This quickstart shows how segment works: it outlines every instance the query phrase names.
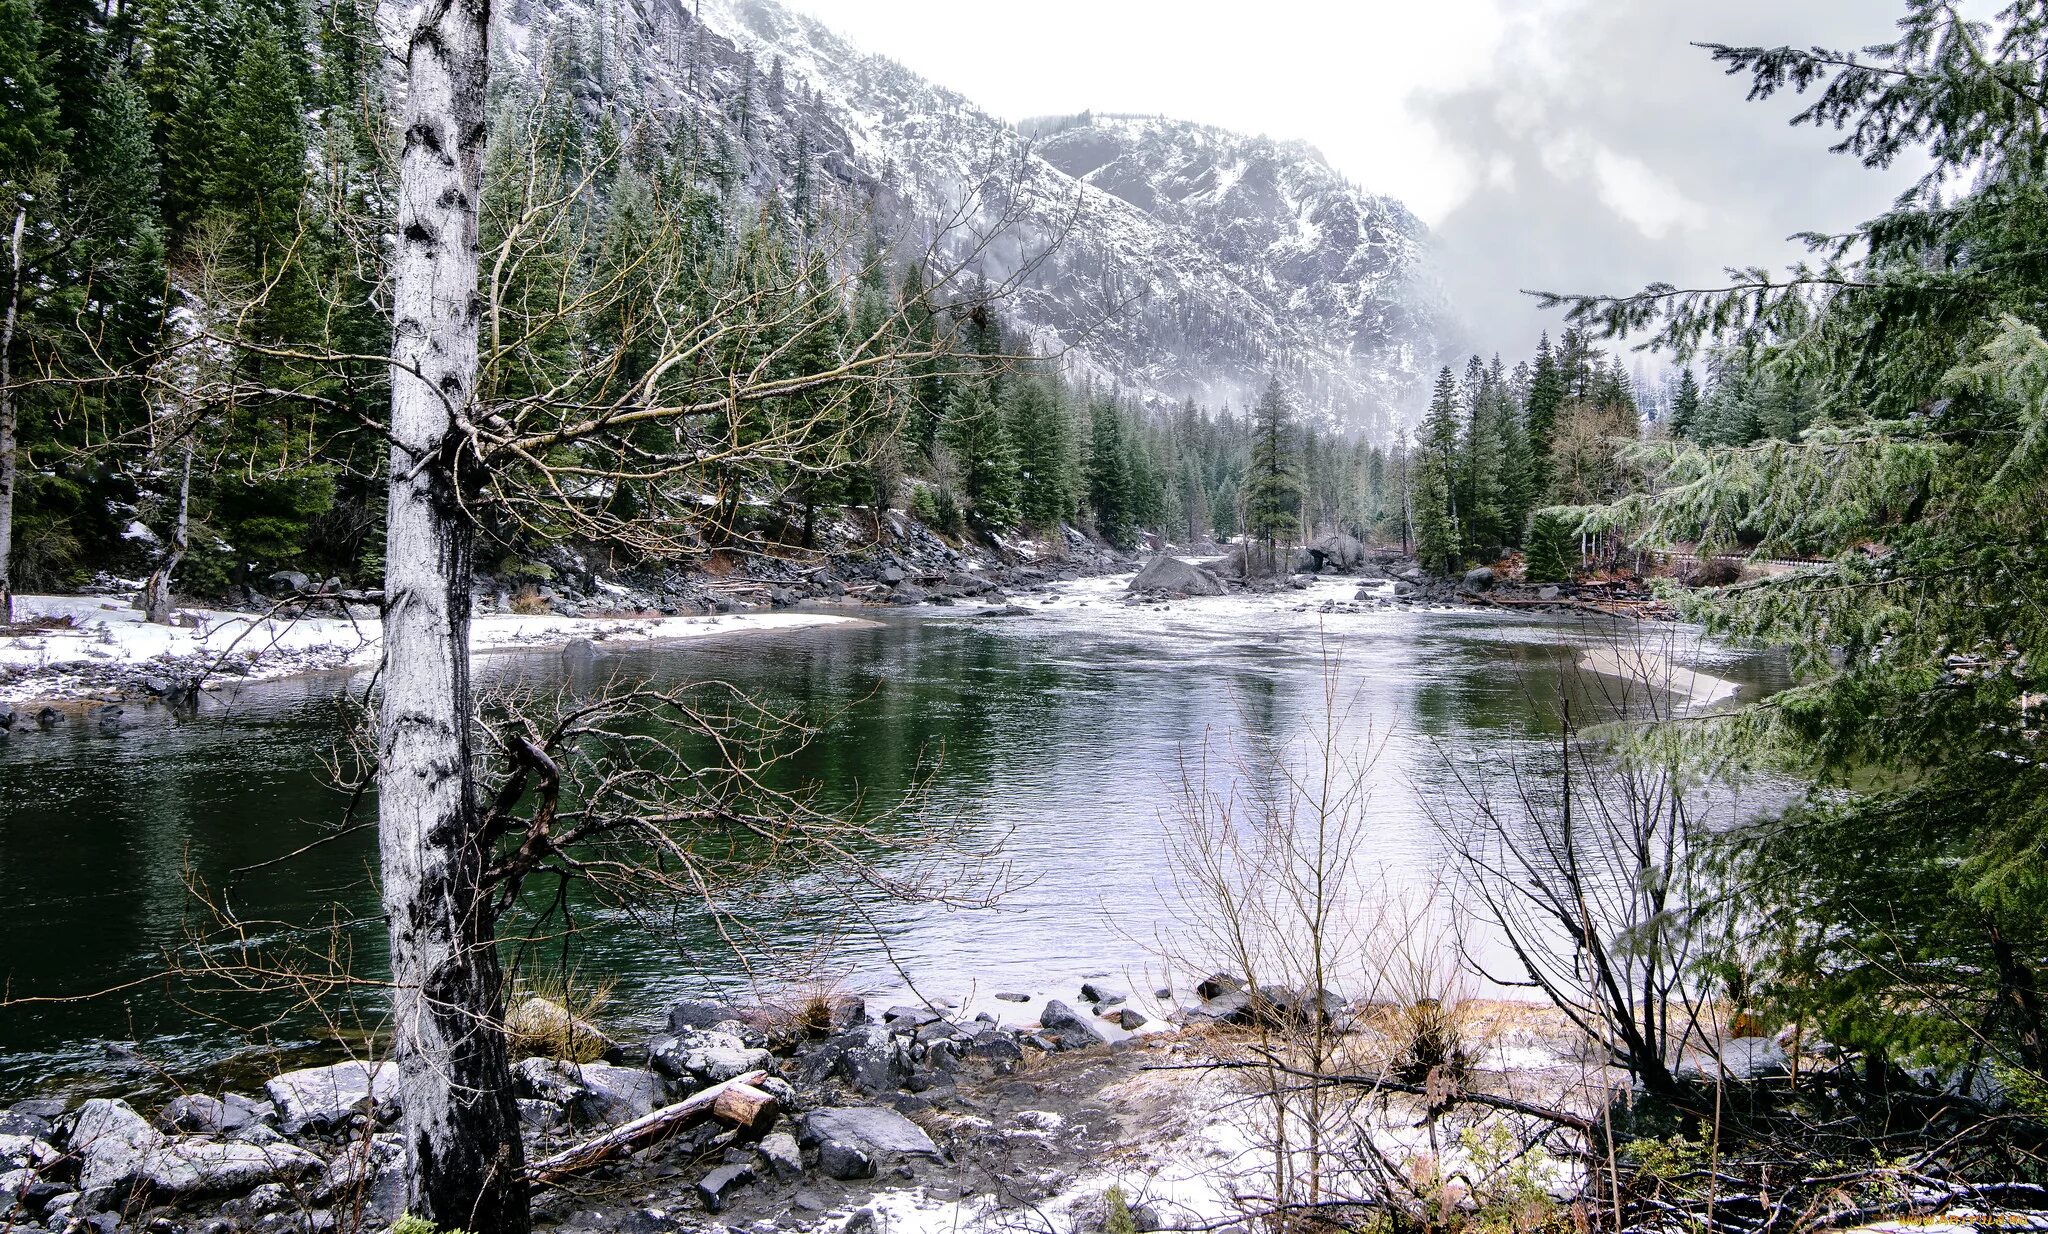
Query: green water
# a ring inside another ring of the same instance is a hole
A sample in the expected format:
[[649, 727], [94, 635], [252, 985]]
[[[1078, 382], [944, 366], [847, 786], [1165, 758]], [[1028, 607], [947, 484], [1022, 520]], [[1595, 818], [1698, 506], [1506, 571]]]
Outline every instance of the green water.
[[[1347, 745], [1380, 747], [1368, 817], [1371, 856], [1394, 881], [1436, 878], [1444, 864], [1422, 803], [1440, 782], [1445, 751], [1473, 753], [1497, 767], [1548, 734], [1559, 689], [1585, 694], [1575, 649], [1674, 633], [1486, 613], [1385, 611], [1335, 616], [1234, 602], [1135, 612], [1100, 599], [1024, 618], [895, 614], [876, 624], [603, 651], [593, 665], [537, 652], [481, 660], [481, 678], [585, 693], [616, 676], [662, 683], [719, 678], [826, 721], [823, 733], [788, 769], [837, 800], [898, 794], [936, 756], [929, 811], [1001, 846], [1018, 883], [993, 910], [962, 912], [863, 895], [858, 905], [758, 921], [763, 940], [858, 989], [891, 992], [909, 975], [927, 995], [1007, 989], [1066, 992], [1082, 974], [1147, 972], [1176, 923], [1162, 836], [1188, 750], [1238, 734], [1288, 738], [1323, 712], [1325, 668], [1335, 662]], [[375, 987], [325, 992], [329, 1023], [283, 993], [235, 991], [223, 977], [190, 977], [206, 954], [189, 944], [214, 923], [193, 887], [230, 906], [255, 937], [273, 940], [310, 923], [333, 924], [356, 972], [373, 976], [381, 962], [371, 831], [344, 829], [347, 804], [324, 774], [364, 678], [342, 675], [247, 686], [210, 698], [197, 715], [131, 707], [118, 733], [87, 724], [13, 736], [0, 750], [0, 902], [8, 906], [0, 972], [11, 1005], [0, 1006], [0, 1097], [81, 1086], [148, 1087], [238, 1058], [254, 1073], [275, 1063], [270, 1053], [319, 1054], [334, 1033], [375, 1027]], [[613, 1014], [626, 1019], [658, 1015], [664, 996], [733, 980], [735, 967], [699, 918], [685, 913], [654, 937], [637, 922], [585, 906], [568, 947], [581, 977], [614, 979]], [[1779, 685], [1774, 660], [1708, 647], [1693, 649], [1705, 670], [1757, 692]], [[304, 855], [264, 866], [319, 839]]]

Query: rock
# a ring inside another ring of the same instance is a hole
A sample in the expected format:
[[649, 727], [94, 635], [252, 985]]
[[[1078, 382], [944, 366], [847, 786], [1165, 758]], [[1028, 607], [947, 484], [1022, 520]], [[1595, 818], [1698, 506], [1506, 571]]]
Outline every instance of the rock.
[[314, 1200], [350, 1211], [360, 1202], [363, 1212], [365, 1229], [388, 1224], [404, 1213], [407, 1199], [403, 1169], [403, 1141], [399, 1135], [378, 1133], [367, 1140], [353, 1138], [326, 1168], [314, 1192]]
[[1245, 988], [1245, 981], [1241, 978], [1231, 974], [1216, 971], [1196, 984], [1194, 991], [1197, 998], [1205, 1001], [1217, 998], [1224, 994], [1240, 991]]
[[1467, 572], [1463, 577], [1462, 585], [1467, 591], [1481, 592], [1491, 590], [1497, 581], [1495, 571], [1489, 567], [1480, 567]]
[[744, 1164], [730, 1164], [714, 1169], [697, 1183], [695, 1189], [706, 1211], [713, 1213], [723, 1212], [735, 1191], [755, 1181], [756, 1175], [752, 1167]]
[[650, 1113], [656, 1108], [667, 1103], [667, 1087], [659, 1076], [651, 1071], [602, 1063], [574, 1064], [578, 1079], [586, 1091], [573, 1107], [588, 1120], [606, 1123], [623, 1123]]
[[910, 1079], [913, 1070], [907, 1042], [899, 1039], [884, 1025], [870, 1023], [830, 1038], [806, 1059], [806, 1069], [819, 1079], [836, 1075], [864, 1094], [874, 1095], [898, 1089]]
[[1106, 1043], [1107, 1038], [1091, 1023], [1060, 1000], [1048, 1000], [1039, 1022], [1048, 1036], [1062, 1049], [1077, 1049]]
[[786, 1182], [801, 1177], [804, 1168], [800, 1148], [796, 1138], [787, 1132], [778, 1131], [765, 1136], [757, 1146], [757, 1151], [764, 1165], [778, 1180]]
[[544, 1134], [558, 1129], [566, 1119], [566, 1111], [564, 1107], [553, 1102], [537, 1098], [520, 1097], [516, 1100], [522, 1125], [533, 1132]]
[[594, 1025], [575, 1016], [561, 1002], [536, 996], [527, 998], [507, 1014], [506, 1028], [515, 1040], [545, 1045], [557, 1055], [571, 1057], [600, 1056], [614, 1047], [608, 1037]]
[[892, 586], [904, 582], [906, 577], [905, 572], [900, 568], [894, 565], [889, 565], [882, 568], [880, 575], [881, 581]]
[[722, 1003], [705, 999], [686, 999], [670, 1005], [667, 1016], [670, 1033], [679, 1034], [688, 1029], [708, 1029], [722, 1022], [738, 1018], [737, 1009]]
[[1012, 1075], [1023, 1063], [1023, 1051], [1011, 1033], [993, 1029], [977, 1036], [968, 1043], [964, 1052], [968, 1058], [989, 1064], [996, 1075]]
[[1538, 589], [1537, 598], [1543, 601], [1554, 601], [1559, 599], [1561, 593], [1559, 587], [1552, 585], [1546, 585]]
[[853, 1180], [874, 1178], [878, 1171], [872, 1155], [857, 1145], [835, 1141], [830, 1141], [819, 1145], [819, 1170], [828, 1177], [840, 1180]]
[[31, 1104], [24, 1101], [0, 1116], [0, 1136], [19, 1136], [41, 1140], [50, 1140], [54, 1133], [54, 1119], [63, 1112], [60, 1105], [56, 1115], [41, 1115], [22, 1108]]
[[270, 589], [275, 595], [290, 595], [306, 591], [311, 588], [311, 579], [305, 574], [299, 571], [286, 569], [272, 572], [267, 578]]
[[1125, 1031], [1131, 1031], [1143, 1027], [1147, 1021], [1144, 1015], [1131, 1008], [1125, 1007], [1103, 1015], [1102, 1018], [1109, 1020]]
[[581, 1099], [588, 1090], [581, 1080], [575, 1064], [562, 1060], [527, 1058], [515, 1063], [513, 1069], [516, 1089], [522, 1097], [568, 1106]]
[[69, 1152], [81, 1160], [79, 1189], [88, 1194], [112, 1192], [133, 1182], [150, 1152], [161, 1144], [165, 1138], [122, 1100], [97, 1098], [82, 1103], [68, 1141]]
[[215, 1134], [235, 1132], [257, 1123], [273, 1111], [271, 1106], [237, 1094], [230, 1094], [224, 1099], [198, 1094], [176, 1097], [157, 1115], [157, 1125], [164, 1130], [196, 1134]]
[[699, 1087], [722, 1082], [751, 1071], [773, 1069], [774, 1057], [765, 1049], [749, 1046], [734, 1034], [713, 1030], [692, 1030], [658, 1040], [650, 1050], [651, 1060], [656, 1068], [671, 1078], [690, 1081]]
[[1304, 987], [1298, 990], [1282, 989], [1261, 989], [1258, 993], [1259, 999], [1271, 1013], [1289, 1022], [1305, 1023], [1317, 1018], [1327, 1024], [1344, 1008], [1344, 999], [1326, 989], [1311, 991]]
[[930, 599], [930, 595], [923, 589], [909, 582], [902, 582], [892, 587], [889, 597], [890, 602], [897, 605], [908, 606], [924, 603]]
[[1026, 994], [1013, 992], [996, 992], [993, 997], [1001, 1001], [1017, 1003], [1027, 1003], [1031, 997]]
[[1398, 598], [1414, 597], [1419, 591], [1418, 584], [1405, 580], [1395, 582], [1391, 593]]
[[1349, 534], [1339, 532], [1326, 534], [1315, 540], [1304, 552], [1315, 559], [1315, 570], [1328, 569], [1347, 572], [1357, 570], [1365, 564], [1366, 556], [1364, 545]]
[[1127, 586], [1127, 591], [1136, 594], [1162, 594], [1188, 596], [1223, 596], [1228, 590], [1220, 577], [1206, 568], [1190, 564], [1172, 556], [1161, 554], [1152, 558], [1133, 578]]
[[146, 1155], [139, 1173], [139, 1180], [147, 1183], [155, 1194], [181, 1197], [227, 1194], [246, 1191], [262, 1183], [296, 1178], [320, 1171], [322, 1164], [318, 1157], [291, 1144], [259, 1145], [236, 1141], [222, 1141], [199, 1137], [178, 1137], [164, 1141]]
[[23, 1135], [5, 1134], [0, 1136], [0, 1170], [11, 1171], [24, 1169], [40, 1170], [58, 1161], [62, 1155], [52, 1144], [40, 1138]]
[[1241, 1025], [1251, 1024], [1254, 1019], [1251, 994], [1240, 989], [1220, 992], [1215, 997], [1205, 999], [1186, 1014], [1191, 1021]]
[[392, 1063], [369, 1064], [352, 1061], [326, 1067], [295, 1070], [271, 1079], [264, 1090], [276, 1109], [283, 1131], [294, 1136], [307, 1129], [326, 1130], [346, 1123], [352, 1114], [365, 1111], [380, 1119], [395, 1114], [399, 1074]]
[[1097, 1004], [1099, 1009], [1127, 1002], [1129, 998], [1128, 992], [1105, 982], [1092, 981], [1083, 983], [1081, 987], [1081, 995], [1084, 1000]]
[[826, 1107], [810, 1111], [799, 1119], [798, 1139], [801, 1144], [817, 1147], [822, 1154], [827, 1145], [836, 1144], [857, 1149], [875, 1161], [888, 1157], [942, 1160], [938, 1149], [925, 1131], [898, 1112], [881, 1107]]

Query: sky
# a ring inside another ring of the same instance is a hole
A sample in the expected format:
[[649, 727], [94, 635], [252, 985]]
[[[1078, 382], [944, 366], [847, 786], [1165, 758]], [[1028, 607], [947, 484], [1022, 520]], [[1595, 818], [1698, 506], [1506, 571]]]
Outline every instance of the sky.
[[1858, 47], [1887, 38], [1897, 0], [1106, 0], [1037, 0], [1022, 6], [939, 0], [789, 0], [870, 51], [883, 53], [1009, 120], [1086, 110], [1155, 113], [1311, 143], [1354, 183], [1401, 199], [1434, 230], [1442, 282], [1476, 349], [1526, 355], [1538, 330], [1558, 328], [1521, 290], [1629, 291], [1655, 280], [1689, 285], [1735, 265], [1774, 264], [1793, 257], [1792, 232], [1845, 229], [1879, 212], [1910, 179], [1908, 171], [1873, 172], [1828, 151], [1828, 133], [1788, 127], [1792, 102], [1745, 103], [1746, 82], [1726, 77], [1692, 41]]

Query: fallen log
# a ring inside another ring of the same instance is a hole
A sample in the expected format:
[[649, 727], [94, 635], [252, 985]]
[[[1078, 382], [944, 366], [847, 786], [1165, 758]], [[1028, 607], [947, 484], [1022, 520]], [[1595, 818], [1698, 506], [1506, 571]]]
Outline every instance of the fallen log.
[[725, 1090], [719, 1094], [713, 1104], [712, 1113], [718, 1119], [733, 1126], [753, 1131], [765, 1131], [779, 1114], [779, 1103], [773, 1095], [750, 1085], [742, 1084]]
[[767, 1077], [766, 1071], [755, 1070], [700, 1091], [682, 1101], [660, 1109], [529, 1165], [527, 1175], [531, 1185], [547, 1185], [592, 1167], [614, 1157], [660, 1139], [703, 1116], [710, 1114], [721, 1098], [735, 1089], [752, 1089]]

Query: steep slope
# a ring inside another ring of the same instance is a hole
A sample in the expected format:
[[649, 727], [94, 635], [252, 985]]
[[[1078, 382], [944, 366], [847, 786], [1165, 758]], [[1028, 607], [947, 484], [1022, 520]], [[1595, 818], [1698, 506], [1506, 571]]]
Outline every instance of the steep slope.
[[1245, 404], [1277, 372], [1312, 417], [1383, 436], [1410, 417], [1439, 353], [1440, 308], [1426, 284], [1424, 227], [1396, 203], [1355, 192], [1308, 148], [1171, 122], [1088, 118], [1018, 129], [884, 57], [862, 53], [816, 21], [767, 0], [594, 0], [529, 0], [503, 9], [500, 44], [509, 63], [535, 74], [557, 40], [588, 45], [601, 94], [624, 106], [712, 133], [753, 193], [830, 199], [842, 209], [873, 212], [908, 253], [933, 242], [972, 276], [1012, 288], [1003, 314], [1078, 375], [1157, 401]]

